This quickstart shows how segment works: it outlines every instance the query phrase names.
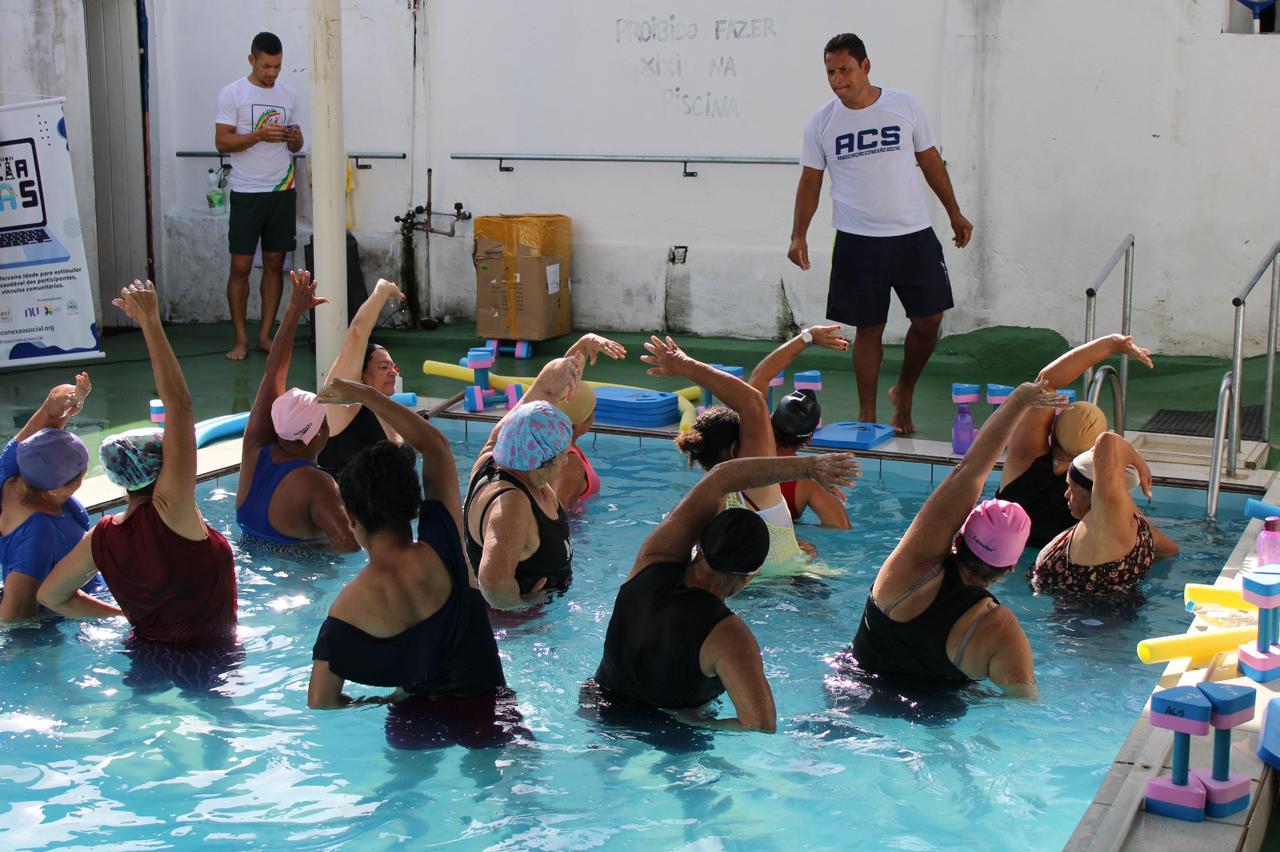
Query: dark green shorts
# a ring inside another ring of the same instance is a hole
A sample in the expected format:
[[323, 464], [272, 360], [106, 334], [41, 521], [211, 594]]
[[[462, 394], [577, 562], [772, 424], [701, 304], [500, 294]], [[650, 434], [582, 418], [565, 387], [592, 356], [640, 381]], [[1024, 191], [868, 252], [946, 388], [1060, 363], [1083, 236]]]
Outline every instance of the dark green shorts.
[[229, 230], [229, 248], [232, 255], [253, 256], [260, 240], [263, 252], [288, 252], [294, 250], [296, 239], [296, 189], [290, 189], [286, 191], [246, 193], [234, 191], [230, 193]]

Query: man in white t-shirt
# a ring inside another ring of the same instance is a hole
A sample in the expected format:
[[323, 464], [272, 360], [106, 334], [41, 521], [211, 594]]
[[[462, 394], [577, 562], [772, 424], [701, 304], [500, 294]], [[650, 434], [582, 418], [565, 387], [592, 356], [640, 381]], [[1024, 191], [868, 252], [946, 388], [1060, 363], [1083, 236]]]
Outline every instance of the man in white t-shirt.
[[261, 242], [263, 270], [260, 285], [262, 312], [256, 348], [269, 352], [272, 339], [271, 331], [281, 299], [284, 258], [295, 247], [296, 209], [293, 154], [303, 148], [303, 136], [296, 115], [296, 95], [292, 87], [278, 79], [282, 66], [282, 46], [278, 36], [265, 31], [254, 36], [249, 57], [250, 73], [223, 88], [219, 96], [215, 127], [215, 145], [218, 152], [231, 155], [229, 245], [231, 260], [227, 294], [235, 337], [234, 347], [225, 355], [229, 360], [245, 360], [249, 347], [246, 319], [250, 275], [255, 251]]
[[891, 290], [896, 292], [910, 322], [899, 379], [888, 393], [894, 408], [892, 423], [898, 435], [913, 433], [912, 402], [915, 385], [935, 346], [943, 313], [954, 305], [941, 246], [931, 226], [929, 210], [917, 173], [917, 167], [948, 213], [958, 249], [969, 243], [973, 225], [960, 213], [944, 163], [919, 103], [907, 92], [870, 85], [870, 65], [862, 39], [850, 33], [832, 37], [823, 50], [827, 76], [835, 97], [812, 115], [805, 129], [789, 259], [804, 270], [810, 269], [806, 232], [819, 202], [824, 170], [830, 170], [835, 240], [826, 316], [856, 328], [853, 356], [862, 422], [876, 422], [877, 387], [883, 352], [881, 338], [887, 321]]

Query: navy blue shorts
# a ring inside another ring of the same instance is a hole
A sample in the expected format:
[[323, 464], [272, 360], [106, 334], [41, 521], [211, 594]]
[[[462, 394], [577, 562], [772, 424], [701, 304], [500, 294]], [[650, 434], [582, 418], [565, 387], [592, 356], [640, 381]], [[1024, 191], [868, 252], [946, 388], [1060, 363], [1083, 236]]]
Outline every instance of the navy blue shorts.
[[837, 231], [834, 247], [826, 316], [843, 324], [861, 327], [882, 325], [887, 322], [891, 291], [896, 292], [908, 318], [931, 316], [955, 306], [941, 245], [931, 227], [914, 233], [889, 237], [869, 237]]

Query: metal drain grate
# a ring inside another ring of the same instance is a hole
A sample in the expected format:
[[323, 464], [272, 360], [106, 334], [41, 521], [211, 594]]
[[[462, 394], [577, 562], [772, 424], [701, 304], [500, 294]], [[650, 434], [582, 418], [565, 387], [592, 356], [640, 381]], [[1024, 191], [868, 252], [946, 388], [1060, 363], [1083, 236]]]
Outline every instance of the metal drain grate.
[[[1139, 431], [1179, 435], [1213, 437], [1215, 411], [1160, 409], [1141, 427]], [[1242, 406], [1241, 413], [1241, 432], [1244, 440], [1262, 441], [1263, 405]]]

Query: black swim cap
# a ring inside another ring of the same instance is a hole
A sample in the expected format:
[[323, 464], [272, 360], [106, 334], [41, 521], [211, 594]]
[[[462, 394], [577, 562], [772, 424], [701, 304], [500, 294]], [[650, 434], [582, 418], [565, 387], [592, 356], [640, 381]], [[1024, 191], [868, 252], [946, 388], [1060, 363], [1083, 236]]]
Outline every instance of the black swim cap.
[[699, 548], [710, 567], [720, 572], [745, 575], [754, 573], [763, 564], [768, 553], [770, 544], [768, 528], [763, 520], [752, 511], [740, 508], [731, 508], [720, 513], [704, 528], [699, 538]]
[[821, 418], [821, 407], [813, 390], [809, 389], [797, 389], [782, 398], [771, 417], [773, 429], [777, 435], [800, 439], [810, 438], [816, 429]]

